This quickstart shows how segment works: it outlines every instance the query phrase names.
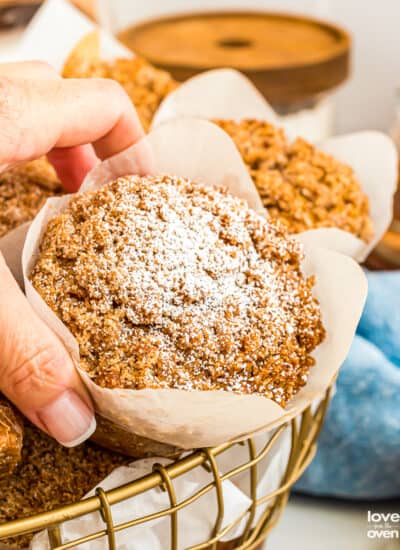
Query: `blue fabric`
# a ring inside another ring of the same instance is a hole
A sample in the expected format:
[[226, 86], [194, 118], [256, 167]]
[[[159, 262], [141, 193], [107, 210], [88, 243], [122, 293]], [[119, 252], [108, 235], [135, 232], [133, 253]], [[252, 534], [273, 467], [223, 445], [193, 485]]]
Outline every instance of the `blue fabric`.
[[400, 272], [375, 272], [368, 273], [369, 289], [367, 303], [348, 357], [341, 369], [337, 384], [337, 390], [327, 414], [326, 422], [321, 434], [317, 454], [312, 464], [296, 485], [295, 490], [311, 494], [360, 499], [373, 499], [400, 497], [400, 285]]

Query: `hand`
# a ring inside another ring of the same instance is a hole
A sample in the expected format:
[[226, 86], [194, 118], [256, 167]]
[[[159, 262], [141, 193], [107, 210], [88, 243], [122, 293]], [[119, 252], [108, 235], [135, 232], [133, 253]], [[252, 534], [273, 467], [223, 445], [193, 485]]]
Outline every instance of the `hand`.
[[[35, 63], [0, 64], [0, 164], [4, 167], [20, 162], [37, 158], [47, 153], [67, 189], [76, 190], [86, 174], [97, 162], [124, 149], [142, 137], [143, 131], [132, 103], [121, 87], [114, 81], [102, 79], [62, 80], [48, 64]], [[0, 390], [35, 424], [66, 446], [74, 446], [88, 438], [96, 427], [92, 403], [68, 353], [58, 338], [36, 315], [26, 300], [0, 254]]]

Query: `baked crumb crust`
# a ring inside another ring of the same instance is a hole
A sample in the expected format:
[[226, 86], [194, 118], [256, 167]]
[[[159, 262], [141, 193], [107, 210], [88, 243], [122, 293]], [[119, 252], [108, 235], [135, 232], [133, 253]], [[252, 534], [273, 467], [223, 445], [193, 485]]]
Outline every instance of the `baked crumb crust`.
[[298, 138], [292, 143], [288, 142], [283, 129], [264, 121], [245, 119], [239, 122], [228, 120], [213, 120], [231, 136], [237, 146], [259, 192], [262, 200], [272, 219], [278, 220], [286, 226], [289, 232], [296, 233], [314, 228], [335, 227], [353, 234], [366, 242], [370, 241], [375, 233], [370, 216], [368, 197], [363, 192], [360, 184], [351, 167], [338, 161], [330, 155], [321, 151], [302, 138]]
[[302, 247], [278, 226], [267, 222], [250, 209], [245, 202], [228, 194], [224, 190], [172, 176], [144, 177], [130, 176], [116, 180], [98, 190], [76, 196], [65, 210], [49, 222], [41, 244], [39, 257], [31, 275], [33, 285], [48, 305], [69, 328], [79, 343], [82, 367], [99, 386], [114, 388], [177, 388], [187, 390], [218, 390], [264, 395], [283, 406], [305, 384], [310, 367], [315, 363], [310, 353], [323, 339], [324, 333], [319, 306], [312, 292], [313, 278], [306, 279], [301, 272]]

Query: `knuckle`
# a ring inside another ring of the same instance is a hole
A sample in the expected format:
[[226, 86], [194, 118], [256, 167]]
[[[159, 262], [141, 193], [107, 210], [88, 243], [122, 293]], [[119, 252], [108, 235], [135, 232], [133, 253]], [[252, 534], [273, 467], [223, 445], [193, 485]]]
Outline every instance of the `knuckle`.
[[65, 363], [65, 357], [60, 353], [58, 346], [50, 345], [38, 347], [35, 351], [19, 360], [12, 371], [8, 373], [5, 383], [7, 392], [20, 398], [28, 398], [32, 392], [37, 392], [44, 388], [55, 387], [59, 387], [58, 376]]

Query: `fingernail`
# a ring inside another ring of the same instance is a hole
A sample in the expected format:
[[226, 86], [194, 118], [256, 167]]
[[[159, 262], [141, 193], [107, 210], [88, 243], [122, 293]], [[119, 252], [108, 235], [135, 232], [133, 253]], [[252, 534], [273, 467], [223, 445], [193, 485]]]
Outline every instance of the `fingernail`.
[[67, 390], [57, 399], [39, 411], [37, 415], [50, 435], [56, 439], [62, 445], [68, 447], [73, 447], [78, 445], [90, 437], [96, 429], [96, 421], [93, 413], [74, 391]]

